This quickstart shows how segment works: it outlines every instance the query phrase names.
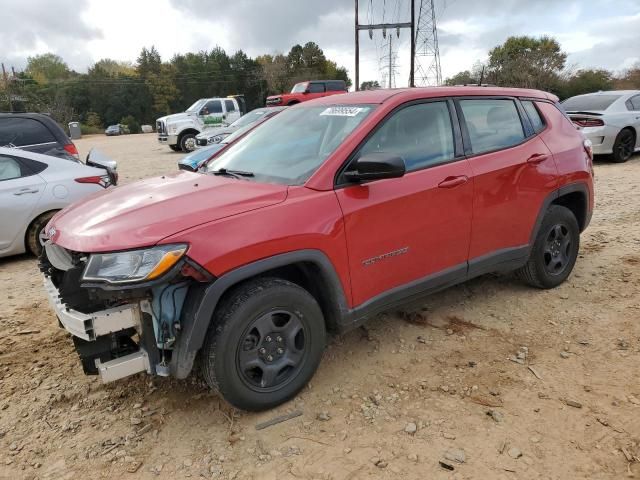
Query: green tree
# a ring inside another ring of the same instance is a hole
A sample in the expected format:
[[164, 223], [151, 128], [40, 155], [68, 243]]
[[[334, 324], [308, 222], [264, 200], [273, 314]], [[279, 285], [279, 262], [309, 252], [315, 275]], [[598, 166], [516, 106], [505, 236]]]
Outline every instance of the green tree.
[[605, 90], [609, 90], [613, 88], [614, 82], [613, 76], [611, 72], [603, 69], [588, 69], [584, 70], [579, 70], [566, 78], [561, 80], [556, 88], [556, 92], [561, 99], [568, 98], [577, 95]]
[[130, 133], [135, 134], [140, 133], [141, 131], [140, 124], [136, 121], [134, 117], [130, 115], [129, 115], [122, 117], [118, 123], [122, 125], [126, 125], [129, 129]]
[[376, 80], [372, 80], [374, 81], [363, 81], [360, 86], [360, 90], [371, 90], [380, 88], [380, 83]]
[[474, 76], [468, 69], [464, 71], [460, 72], [449, 78], [445, 79], [445, 84], [450, 86], [472, 84], [477, 84], [480, 80]]
[[489, 82], [500, 86], [531, 88], [548, 90], [557, 84], [560, 72], [564, 68], [567, 55], [561, 49], [560, 45], [555, 39], [545, 36], [538, 38], [526, 36], [510, 37], [501, 45], [495, 47], [489, 53], [488, 76]]
[[633, 67], [629, 69], [619, 78], [614, 81], [614, 85], [616, 89], [640, 89], [640, 62]]
[[40, 84], [46, 84], [52, 81], [65, 80], [71, 76], [71, 72], [68, 66], [61, 57], [52, 53], [37, 55], [32, 57], [28, 57], [26, 71], [34, 80]]

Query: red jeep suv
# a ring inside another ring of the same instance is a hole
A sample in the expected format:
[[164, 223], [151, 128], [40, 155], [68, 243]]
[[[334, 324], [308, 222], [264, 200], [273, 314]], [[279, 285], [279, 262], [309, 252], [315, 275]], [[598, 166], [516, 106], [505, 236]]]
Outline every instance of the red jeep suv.
[[348, 92], [345, 81], [341, 80], [317, 80], [313, 81], [296, 83], [289, 94], [280, 94], [267, 97], [266, 102], [266, 106], [288, 106], [326, 96]]
[[58, 213], [44, 230], [48, 236], [41, 262], [46, 289], [62, 326], [71, 333], [86, 373], [99, 374], [105, 382], [139, 372], [185, 378], [197, 364], [208, 384], [233, 405], [250, 411], [273, 407], [291, 398], [306, 385], [319, 365], [328, 332], [344, 332], [380, 312], [482, 274], [511, 271], [535, 288], [553, 288], [567, 279], [576, 261], [581, 233], [590, 221], [594, 201], [591, 147], [558, 107], [556, 97], [541, 91], [476, 87], [454, 87], [366, 91], [318, 99], [287, 109], [232, 144], [196, 172], [181, 171], [108, 190]]

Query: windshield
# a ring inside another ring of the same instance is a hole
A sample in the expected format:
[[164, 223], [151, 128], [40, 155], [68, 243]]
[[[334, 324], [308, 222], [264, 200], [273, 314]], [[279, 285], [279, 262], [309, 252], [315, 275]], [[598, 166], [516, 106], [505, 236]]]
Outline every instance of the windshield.
[[207, 101], [203, 99], [199, 99], [190, 106], [186, 111], [186, 112], [190, 112], [199, 111], [206, 102]]
[[561, 103], [566, 111], [599, 111], [606, 110], [614, 102], [622, 96], [620, 95], [608, 95], [595, 94], [591, 95], [583, 95], [570, 98]]
[[303, 82], [301, 83], [295, 84], [291, 91], [291, 93], [304, 93], [306, 90], [307, 86], [307, 82]]
[[329, 106], [298, 107], [281, 112], [239, 140], [207, 165], [206, 173], [222, 169], [252, 172], [256, 180], [289, 185], [298, 185], [304, 183], [320, 166], [325, 160], [366, 117], [374, 108], [369, 105], [345, 105]]
[[254, 110], [247, 113], [231, 124], [230, 126], [237, 127], [242, 127], [253, 123], [259, 119], [269, 111], [265, 108], [265, 109]]

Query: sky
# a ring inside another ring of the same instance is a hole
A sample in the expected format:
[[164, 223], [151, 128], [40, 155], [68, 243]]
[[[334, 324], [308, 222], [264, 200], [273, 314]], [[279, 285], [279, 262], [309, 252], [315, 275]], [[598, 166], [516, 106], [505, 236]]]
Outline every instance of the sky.
[[[0, 31], [0, 61], [19, 70], [25, 67], [27, 56], [49, 52], [57, 53], [76, 71], [83, 72], [97, 60], [105, 58], [134, 62], [142, 47], [154, 45], [165, 60], [177, 53], [222, 47], [230, 54], [241, 48], [252, 57], [266, 53], [286, 53], [293, 44], [314, 41], [324, 50], [326, 56], [349, 70], [350, 77], [354, 80], [354, 0], [325, 0], [318, 2], [299, 0], [236, 0], [232, 2], [216, 0], [0, 0], [0, 9], [3, 27]], [[443, 78], [473, 67], [474, 62], [486, 60], [488, 51], [512, 35], [554, 36], [568, 54], [567, 65], [574, 68], [604, 68], [619, 72], [640, 62], [640, 0], [439, 0], [435, 0], [442, 74]], [[389, 51], [381, 31], [374, 31], [372, 40], [365, 30], [360, 35], [361, 80], [386, 80], [387, 68], [381, 68], [381, 57]], [[360, 23], [408, 21], [410, 17], [410, 0], [359, 0]], [[395, 86], [405, 86], [408, 82], [409, 60], [409, 30], [402, 30], [398, 39], [394, 33]]]

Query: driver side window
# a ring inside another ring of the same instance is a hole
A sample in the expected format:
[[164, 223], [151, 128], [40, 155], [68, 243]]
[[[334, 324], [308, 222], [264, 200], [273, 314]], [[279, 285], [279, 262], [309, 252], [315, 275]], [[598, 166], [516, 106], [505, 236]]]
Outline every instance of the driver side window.
[[449, 161], [454, 158], [454, 141], [449, 110], [445, 101], [439, 101], [413, 105], [406, 107], [395, 113], [379, 128], [360, 150], [359, 156], [371, 153], [377, 153], [382, 152], [397, 155], [403, 158], [407, 172], [421, 169]]
[[208, 115], [222, 113], [222, 105], [220, 101], [218, 100], [214, 100], [206, 103], [202, 110], [202, 111], [204, 115]]

